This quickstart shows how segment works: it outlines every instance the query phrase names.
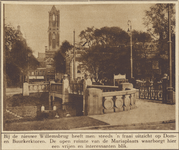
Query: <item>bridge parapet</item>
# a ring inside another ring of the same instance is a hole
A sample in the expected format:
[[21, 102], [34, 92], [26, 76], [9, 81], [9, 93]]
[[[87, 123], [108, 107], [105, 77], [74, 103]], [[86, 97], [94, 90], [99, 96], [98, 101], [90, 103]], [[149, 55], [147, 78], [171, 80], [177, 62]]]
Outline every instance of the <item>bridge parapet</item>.
[[102, 89], [92, 88], [88, 88], [86, 92], [86, 96], [85, 101], [86, 105], [85, 110], [85, 115], [97, 115], [107, 113], [117, 112], [121, 111], [125, 111], [136, 108], [136, 95], [138, 91], [137, 89], [128, 90], [122, 91], [104, 92], [103, 93]]
[[61, 83], [51, 83], [50, 86], [50, 92], [55, 92], [61, 94], [62, 94], [63, 88], [63, 84]]
[[29, 93], [44, 92], [49, 92], [49, 88], [50, 88], [48, 83], [43, 83], [33, 84], [29, 84], [25, 82], [24, 84], [23, 82], [23, 96], [29, 96]]
[[117, 86], [101, 85], [88, 85], [87, 88], [95, 88], [100, 89], [104, 92], [110, 92], [115, 91], [119, 91], [119, 87]]

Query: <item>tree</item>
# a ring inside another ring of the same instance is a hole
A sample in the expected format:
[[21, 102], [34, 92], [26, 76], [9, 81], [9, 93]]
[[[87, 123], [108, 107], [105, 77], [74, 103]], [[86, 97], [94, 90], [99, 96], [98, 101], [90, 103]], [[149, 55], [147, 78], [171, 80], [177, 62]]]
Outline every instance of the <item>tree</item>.
[[66, 67], [65, 54], [64, 56], [60, 50], [59, 50], [55, 53], [54, 58], [54, 66], [57, 73], [65, 73], [66, 69]]
[[89, 47], [85, 49], [81, 55], [80, 61], [83, 62], [82, 65], [86, 70], [87, 71], [91, 73], [96, 81], [97, 81], [104, 78], [108, 78], [112, 79], [113, 78], [113, 74], [118, 74], [120, 73], [125, 74], [125, 73], [129, 74], [130, 69], [129, 48], [126, 46], [129, 41], [129, 37], [127, 33], [125, 31], [118, 27], [104, 27], [100, 29], [94, 29], [94, 27], [90, 28], [88, 28], [80, 33], [81, 40], [88, 44]]
[[94, 29], [95, 31], [94, 27], [89, 28], [88, 26], [87, 29], [81, 31], [79, 36], [81, 40], [81, 45], [82, 43], [84, 47], [85, 44], [88, 44], [89, 47], [92, 45], [95, 38], [94, 35]]
[[4, 30], [4, 34], [5, 34], [4, 38], [5, 42], [5, 47], [6, 61], [9, 62], [11, 61], [10, 51], [11, 51], [13, 43], [15, 43], [18, 37], [17, 32], [17, 30], [16, 30], [12, 27], [9, 25], [5, 25]]
[[134, 77], [137, 78], [141, 78], [142, 75], [142, 78], [146, 78], [146, 77], [151, 75], [152, 73], [150, 67], [151, 69], [150, 59], [148, 57], [150, 51], [149, 48], [153, 49], [150, 47], [152, 42], [152, 39], [150, 34], [145, 32], [133, 30], [132, 33], [132, 37], [133, 37], [132, 41], [133, 41], [132, 45], [133, 53], [133, 67]]
[[[162, 73], [162, 74], [167, 73], [169, 72], [168, 51], [168, 6], [169, 4], [156, 4], [152, 6], [151, 5], [150, 10], [145, 11], [144, 24], [148, 30], [148, 31], [157, 42], [158, 44], [158, 52], [159, 50], [158, 56], [155, 57], [159, 60], [160, 60], [160, 65]], [[172, 34], [172, 57], [173, 63], [172, 61], [173, 71], [173, 78], [175, 78], [175, 4], [170, 4], [171, 7], [171, 16]], [[174, 86], [174, 83], [173, 84]]]
[[18, 33], [21, 31], [15, 29], [12, 27], [8, 25], [6, 25], [5, 28], [5, 45], [6, 63], [6, 70], [7, 84], [10, 85], [19, 85], [20, 83], [20, 75], [24, 74], [23, 75], [23, 76], [27, 75], [28, 71], [28, 66], [31, 68], [35, 69], [39, 64], [39, 63], [33, 55], [33, 53], [30, 47], [27, 46], [26, 41], [23, 37], [22, 34]]
[[62, 44], [60, 48], [60, 51], [64, 54], [73, 48], [73, 44], [72, 46], [66, 39], [63, 43], [62, 41]]
[[[127, 32], [118, 27], [103, 27], [99, 29], [96, 29], [93, 27], [82, 31], [79, 36], [84, 43], [83, 46], [86, 44], [88, 45], [88, 48], [85, 47], [83, 52], [81, 56], [81, 61], [83, 62], [81, 66], [91, 73], [97, 81], [104, 78], [108, 78], [112, 79], [113, 78], [113, 74], [119, 74], [119, 73], [128, 75], [127, 76], [127, 78], [130, 78], [130, 43], [130, 38]], [[146, 59], [147, 59], [147, 52], [148, 54], [147, 48], [148, 44], [152, 41], [151, 35], [145, 32], [133, 30], [132, 33], [132, 40], [133, 58], [134, 74], [136, 77], [140, 74], [144, 75], [149, 73], [149, 71], [146, 65], [149, 65]]]
[[73, 48], [73, 47], [69, 42], [65, 40], [62, 44], [59, 50], [55, 53], [54, 58], [54, 65], [56, 72], [63, 73], [67, 72], [66, 71], [66, 63], [65, 56], [66, 58], [66, 53], [69, 53], [67, 52]]
[[[160, 41], [161, 42], [168, 37], [168, 4], [156, 4], [152, 6], [151, 5], [150, 10], [145, 10], [145, 17], [143, 18], [144, 22], [144, 24], [146, 27], [148, 31], [155, 39]], [[172, 15], [171, 20], [171, 24], [174, 28], [175, 24], [175, 6], [174, 4], [170, 4], [171, 8], [171, 13]]]

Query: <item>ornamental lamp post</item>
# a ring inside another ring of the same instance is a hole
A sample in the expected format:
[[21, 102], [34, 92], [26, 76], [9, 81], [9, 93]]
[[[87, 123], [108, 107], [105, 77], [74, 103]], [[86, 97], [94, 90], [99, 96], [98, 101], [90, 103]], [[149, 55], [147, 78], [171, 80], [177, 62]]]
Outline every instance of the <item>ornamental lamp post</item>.
[[132, 52], [132, 24], [130, 20], [129, 19], [127, 23], [128, 27], [128, 31], [127, 31], [130, 36], [130, 56], [131, 70], [131, 80], [133, 77], [133, 65]]

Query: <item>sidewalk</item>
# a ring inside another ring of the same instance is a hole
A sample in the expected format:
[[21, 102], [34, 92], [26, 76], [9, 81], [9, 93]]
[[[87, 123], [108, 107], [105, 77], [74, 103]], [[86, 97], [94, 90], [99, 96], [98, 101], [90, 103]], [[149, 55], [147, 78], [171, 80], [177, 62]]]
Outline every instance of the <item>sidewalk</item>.
[[100, 115], [93, 115], [89, 116], [89, 117], [102, 121], [111, 125], [124, 125], [144, 123], [160, 122], [162, 121], [175, 120], [175, 105], [162, 104], [161, 102], [155, 101], [146, 100], [138, 99], [137, 104], [137, 108], [136, 108], [132, 110], [120, 112], [106, 114]]

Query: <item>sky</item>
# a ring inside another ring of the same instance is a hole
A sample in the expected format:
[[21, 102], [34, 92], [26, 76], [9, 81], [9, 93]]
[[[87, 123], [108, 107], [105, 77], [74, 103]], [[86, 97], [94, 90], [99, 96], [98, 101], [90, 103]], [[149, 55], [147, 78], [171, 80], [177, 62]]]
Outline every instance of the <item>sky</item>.
[[[55, 5], [56, 9], [60, 11], [60, 44], [65, 40], [69, 41], [72, 45], [73, 41], [73, 32], [75, 29], [75, 42], [79, 42], [80, 40], [79, 36], [80, 32], [88, 27], [92, 27], [99, 28], [106, 26], [111, 27], [116, 26], [121, 28], [127, 32], [128, 27], [127, 23], [129, 19], [132, 23], [132, 29], [140, 31], [147, 31], [143, 23], [143, 19], [142, 19], [145, 15], [145, 10], [149, 10], [152, 4], [136, 4], [132, 3], [126, 4], [117, 3], [113, 4], [112, 3], [104, 4], [83, 4], [85, 3], [77, 4], [72, 3], [68, 4], [64, 4], [56, 3]], [[6, 4], [5, 9], [5, 24], [10, 24], [14, 27], [17, 28], [18, 25], [20, 25], [23, 36], [26, 38], [28, 46], [33, 50], [35, 56], [38, 57], [38, 52], [43, 53], [45, 52], [45, 46], [48, 46], [48, 31], [47, 33], [48, 28], [49, 18], [48, 13], [51, 9], [53, 5], [39, 3], [37, 4], [18, 4]]]

